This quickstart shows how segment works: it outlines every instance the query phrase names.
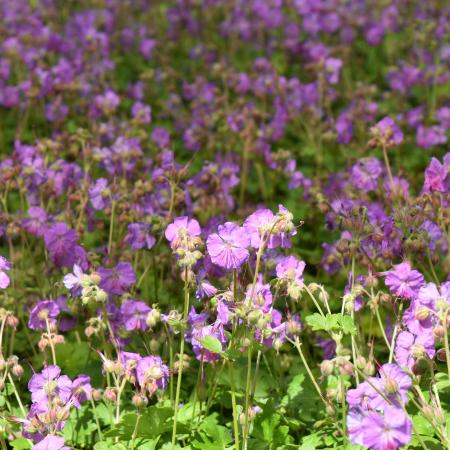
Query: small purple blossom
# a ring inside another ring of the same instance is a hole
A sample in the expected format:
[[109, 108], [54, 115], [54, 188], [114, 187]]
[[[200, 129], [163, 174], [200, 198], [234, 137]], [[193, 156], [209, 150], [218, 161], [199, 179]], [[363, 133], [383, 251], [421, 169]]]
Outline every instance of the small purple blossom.
[[6, 273], [6, 271], [8, 271], [11, 269], [12, 265], [5, 257], [1, 256], [0, 257], [0, 287], [1, 289], [5, 289], [9, 286], [10, 282], [10, 278], [9, 277]]
[[42, 300], [36, 304], [34, 308], [31, 310], [28, 325], [31, 329], [38, 330], [47, 330], [47, 322], [51, 325], [56, 325], [56, 319], [60, 313], [60, 309], [56, 302], [52, 300]]
[[404, 299], [410, 300], [414, 298], [417, 294], [424, 282], [424, 276], [419, 272], [412, 269], [409, 262], [406, 261], [401, 264], [395, 265], [393, 270], [381, 273], [385, 276], [385, 283], [389, 288], [390, 292], [394, 295]]
[[131, 264], [127, 262], [119, 262], [114, 268], [108, 269], [110, 268], [99, 267], [97, 271], [101, 278], [100, 287], [109, 294], [120, 295], [126, 292], [129, 288], [133, 286], [136, 281], [136, 276]]
[[227, 270], [236, 269], [246, 262], [249, 256], [248, 248], [250, 245], [250, 240], [244, 229], [231, 222], [227, 222], [223, 225], [219, 225], [217, 233], [214, 233], [209, 236], [206, 243], [209, 254], [213, 263]]

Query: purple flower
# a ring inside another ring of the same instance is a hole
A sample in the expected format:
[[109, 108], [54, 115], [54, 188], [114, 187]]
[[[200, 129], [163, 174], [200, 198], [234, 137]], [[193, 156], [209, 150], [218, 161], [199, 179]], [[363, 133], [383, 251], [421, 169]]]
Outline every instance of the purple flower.
[[139, 330], [144, 331], [148, 329], [146, 322], [147, 315], [152, 309], [145, 303], [141, 301], [128, 300], [122, 304], [120, 309], [122, 322], [124, 326], [127, 331], [132, 331]]
[[425, 171], [425, 178], [423, 190], [425, 192], [448, 192], [450, 189], [450, 178], [449, 174], [450, 160], [450, 153], [447, 153], [444, 157], [443, 163], [441, 165], [440, 161], [433, 157], [429, 165]]
[[132, 249], [136, 250], [145, 248], [150, 249], [155, 245], [156, 240], [150, 232], [151, 225], [148, 223], [132, 223], [128, 225], [128, 232], [124, 239], [124, 240]]
[[204, 348], [201, 342], [202, 339], [208, 336], [212, 336], [218, 339], [222, 344], [222, 350], [227, 340], [224, 331], [222, 323], [219, 321], [211, 325], [199, 326], [193, 327], [191, 334], [191, 338], [192, 348], [196, 356], [197, 360], [204, 362], [211, 362], [216, 360], [220, 358], [219, 354], [210, 352], [208, 349]]
[[126, 292], [136, 281], [136, 276], [131, 264], [127, 262], [119, 262], [114, 268], [110, 269], [102, 267], [99, 267], [97, 271], [101, 278], [100, 287], [108, 293], [115, 295], [120, 295]]
[[[379, 368], [379, 377], [375, 378], [371, 376], [370, 381], [378, 390], [384, 394], [385, 399], [377, 392], [372, 398], [370, 402], [371, 409], [384, 409], [390, 404], [398, 405], [399, 400], [404, 406], [408, 399], [408, 392], [411, 387], [412, 383], [411, 379], [408, 374], [401, 369], [397, 364], [385, 364]], [[389, 403], [386, 399], [387, 399], [391, 402]]]
[[75, 407], [79, 409], [82, 403], [90, 399], [92, 391], [92, 387], [90, 383], [90, 376], [82, 374], [73, 380], [72, 385], [72, 395], [71, 399]]
[[407, 300], [413, 299], [417, 294], [424, 282], [424, 276], [419, 272], [412, 269], [409, 262], [406, 261], [402, 263], [394, 266], [394, 269], [380, 274], [386, 276], [385, 283], [389, 288], [392, 294]]
[[69, 447], [64, 447], [65, 439], [62, 437], [48, 434], [45, 438], [41, 440], [36, 444], [32, 447], [32, 450], [65, 450], [65, 449], [69, 450]]
[[52, 261], [57, 267], [63, 267], [72, 268], [74, 264], [78, 264], [82, 267], [87, 266], [87, 257], [83, 248], [77, 244], [77, 232], [68, 228], [66, 224], [62, 222], [58, 222], [45, 230], [44, 235], [44, 240]]
[[86, 277], [81, 268], [81, 267], [76, 264], [73, 267], [73, 273], [69, 273], [64, 276], [63, 281], [64, 286], [68, 289], [75, 289], [81, 286], [81, 284]]
[[56, 302], [49, 300], [44, 300], [37, 303], [30, 313], [28, 325], [31, 329], [38, 330], [47, 330], [47, 321], [52, 325], [56, 325], [56, 319], [60, 312], [60, 309]]
[[385, 117], [375, 125], [375, 126], [371, 128], [371, 132], [374, 137], [388, 144], [391, 143], [398, 145], [402, 143], [403, 139], [403, 133], [393, 120], [389, 117]]
[[416, 137], [416, 142], [418, 146], [424, 149], [428, 149], [435, 146], [440, 145], [447, 143], [446, 129], [438, 125], [427, 127], [421, 125], [418, 127]]
[[247, 218], [244, 223], [244, 227], [250, 237], [252, 248], [259, 249], [263, 242], [267, 241], [267, 248], [271, 249], [278, 247], [289, 248], [291, 245], [290, 236], [294, 235], [296, 231], [292, 223], [292, 216], [286, 208], [279, 204], [279, 211], [276, 216], [269, 209], [261, 209], [256, 211]]
[[38, 207], [30, 207], [28, 210], [28, 214], [29, 218], [23, 219], [22, 224], [25, 230], [31, 234], [37, 236], [42, 237], [45, 231], [47, 222], [48, 220], [48, 216], [46, 212], [42, 208]]
[[450, 305], [450, 283], [445, 283], [439, 288], [433, 283], [428, 283], [420, 288], [417, 296], [412, 302], [410, 306], [405, 312], [403, 317], [403, 321], [407, 326], [409, 331], [415, 335], [419, 335], [423, 333], [430, 333], [434, 325], [435, 321], [433, 314], [436, 310], [438, 300], [443, 299]]
[[60, 375], [61, 369], [57, 366], [51, 365], [43, 369], [41, 373], [32, 376], [28, 384], [28, 388], [31, 393], [32, 402], [38, 404], [46, 410], [50, 401], [48, 400], [59, 399], [65, 404], [72, 397], [72, 381], [65, 375]]
[[151, 107], [140, 102], [137, 102], [133, 104], [131, 111], [133, 117], [138, 123], [143, 124], [149, 124], [151, 121]]
[[159, 127], [155, 127], [151, 134], [151, 138], [154, 143], [161, 149], [168, 148], [170, 144], [170, 136], [168, 132], [165, 128]]
[[269, 312], [270, 308], [272, 304], [273, 298], [270, 288], [270, 284], [263, 284], [263, 279], [261, 274], [259, 274], [258, 279], [254, 287], [252, 284], [249, 284], [246, 291], [246, 301], [252, 300], [252, 304], [255, 308], [260, 309], [265, 313]]
[[148, 356], [140, 359], [137, 363], [136, 372], [138, 381], [141, 387], [148, 390], [152, 394], [159, 389], [163, 390], [167, 387], [169, 375], [169, 368], [165, 365], [160, 357], [156, 356]]
[[165, 235], [166, 239], [170, 242], [173, 249], [178, 247], [182, 244], [184, 240], [197, 236], [201, 235], [201, 229], [199, 223], [194, 219], [190, 219], [186, 216], [182, 216], [175, 219], [173, 223], [168, 225], [165, 231]]
[[218, 226], [218, 232], [210, 235], [209, 236], [206, 243], [208, 252], [213, 263], [227, 270], [236, 269], [246, 262], [249, 256], [248, 248], [250, 244], [250, 240], [244, 229], [231, 222], [225, 222], [227, 223]]
[[343, 64], [342, 60], [335, 58], [327, 58], [324, 63], [325, 77], [330, 84], [333, 85], [338, 83], [341, 69]]
[[433, 358], [435, 354], [434, 337], [432, 333], [423, 333], [417, 336], [407, 331], [401, 331], [397, 337], [395, 348], [395, 357], [400, 366], [409, 368], [411, 371], [417, 359], [426, 357]]
[[2, 256], [0, 256], [0, 288], [5, 289], [8, 287], [10, 283], [10, 279], [6, 272], [7, 271], [11, 269], [12, 265], [7, 259]]
[[99, 178], [95, 183], [89, 190], [90, 198], [93, 208], [97, 210], [103, 210], [111, 205], [111, 192], [108, 186], [108, 180], [104, 178]]
[[363, 431], [363, 445], [374, 450], [395, 450], [409, 443], [411, 439], [411, 434], [412, 424], [402, 409], [392, 406], [387, 406], [383, 414], [376, 412], [370, 412], [366, 414], [362, 421]]
[[300, 261], [294, 256], [288, 256], [283, 258], [276, 264], [276, 272], [277, 278], [287, 281], [295, 281], [301, 283], [303, 282], [303, 272], [306, 265], [304, 261]]
[[361, 190], [366, 193], [375, 190], [378, 186], [378, 181], [383, 171], [382, 166], [379, 160], [375, 158], [365, 158], [360, 160], [352, 167], [351, 172], [351, 182], [356, 188]]

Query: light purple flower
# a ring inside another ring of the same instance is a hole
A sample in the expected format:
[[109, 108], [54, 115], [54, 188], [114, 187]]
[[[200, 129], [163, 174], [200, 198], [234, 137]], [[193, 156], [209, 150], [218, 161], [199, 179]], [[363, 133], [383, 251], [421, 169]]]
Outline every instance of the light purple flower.
[[32, 450], [62, 450], [69, 449], [69, 447], [64, 447], [65, 439], [62, 437], [48, 434], [47, 436], [32, 447]]
[[5, 257], [1, 256], [0, 257], [0, 287], [1, 289], [5, 289], [9, 286], [10, 282], [10, 278], [9, 277], [6, 273], [6, 271], [8, 271], [11, 269], [12, 265]]
[[60, 312], [60, 309], [56, 302], [49, 300], [42, 300], [36, 304], [34, 308], [31, 310], [28, 325], [31, 329], [38, 330], [47, 330], [47, 321], [52, 325], [56, 325], [56, 319]]
[[132, 223], [128, 225], [128, 232], [124, 239], [124, 240], [132, 249], [136, 250], [145, 248], [150, 250], [156, 242], [155, 238], [150, 232], [151, 225], [148, 223]]
[[101, 278], [100, 287], [109, 294], [120, 295], [126, 292], [136, 281], [136, 276], [131, 264], [127, 262], [119, 262], [116, 267], [111, 269], [107, 268], [99, 267], [97, 271]]
[[111, 192], [108, 186], [108, 180], [105, 178], [99, 178], [91, 188], [90, 186], [89, 192], [91, 203], [94, 209], [99, 210], [103, 210], [111, 205]]
[[195, 219], [191, 219], [185, 216], [175, 218], [173, 223], [168, 225], [165, 231], [165, 236], [167, 240], [171, 243], [171, 248], [176, 248], [182, 243], [184, 239], [192, 238], [201, 234], [201, 229], [199, 223]]
[[86, 276], [83, 272], [81, 268], [81, 267], [76, 264], [73, 267], [73, 273], [69, 273], [64, 276], [63, 281], [64, 286], [68, 289], [72, 289], [80, 287], [83, 280]]
[[148, 329], [146, 322], [147, 315], [152, 309], [145, 303], [141, 301], [128, 300], [122, 304], [120, 309], [121, 317], [124, 327], [128, 331], [134, 331], [139, 330], [144, 331]]
[[284, 280], [289, 281], [303, 282], [303, 275], [304, 269], [306, 265], [304, 261], [299, 260], [294, 256], [290, 256], [284, 257], [277, 263], [276, 268], [276, 272], [277, 278]]
[[248, 248], [250, 245], [250, 239], [243, 228], [231, 222], [227, 222], [223, 225], [219, 225], [218, 232], [210, 235], [209, 236], [206, 243], [209, 254], [213, 263], [227, 270], [236, 269], [246, 262], [249, 256]]
[[376, 138], [381, 139], [387, 143], [392, 143], [398, 145], [402, 143], [403, 139], [403, 133], [393, 120], [389, 117], [385, 117], [376, 124], [371, 130], [372, 135]]
[[395, 356], [396, 360], [401, 367], [406, 367], [411, 371], [417, 359], [426, 357], [433, 358], [435, 354], [434, 337], [432, 333], [423, 333], [419, 335], [415, 335], [407, 331], [401, 331], [397, 337], [395, 348]]
[[376, 412], [370, 412], [366, 414], [362, 422], [363, 430], [363, 445], [373, 450], [395, 450], [409, 443], [411, 439], [411, 434], [412, 424], [402, 409], [392, 406], [387, 406], [383, 414]]
[[61, 369], [57, 366], [51, 365], [43, 369], [41, 373], [35, 374], [32, 376], [28, 384], [28, 388], [31, 393], [32, 402], [38, 404], [45, 409], [47, 408], [50, 400], [58, 398], [65, 404], [72, 396], [72, 381], [65, 375], [61, 375]]
[[90, 383], [90, 376], [82, 374], [73, 380], [72, 385], [72, 395], [71, 399], [75, 407], [79, 409], [82, 403], [90, 399], [92, 391], [92, 387]]
[[169, 375], [169, 368], [165, 365], [160, 357], [156, 356], [148, 356], [140, 359], [137, 363], [136, 372], [138, 381], [141, 387], [145, 388], [152, 394], [158, 389], [164, 390], [167, 387]]
[[392, 294], [404, 299], [413, 299], [417, 294], [424, 282], [424, 276], [419, 272], [412, 269], [409, 262], [406, 261], [393, 267], [395, 269], [381, 273], [381, 275], [385, 276], [385, 283], [389, 288]]

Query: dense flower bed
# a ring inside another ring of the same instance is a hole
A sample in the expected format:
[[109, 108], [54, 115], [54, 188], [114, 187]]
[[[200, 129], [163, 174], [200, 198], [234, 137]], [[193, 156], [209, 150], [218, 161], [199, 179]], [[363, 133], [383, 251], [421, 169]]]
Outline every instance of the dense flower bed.
[[450, 157], [448, 142], [450, 123], [450, 6], [438, 1], [380, 0], [91, 0], [0, 0], [0, 449], [197, 449], [274, 450], [355, 449], [394, 450], [398, 448], [450, 449], [450, 353], [448, 335], [450, 323]]

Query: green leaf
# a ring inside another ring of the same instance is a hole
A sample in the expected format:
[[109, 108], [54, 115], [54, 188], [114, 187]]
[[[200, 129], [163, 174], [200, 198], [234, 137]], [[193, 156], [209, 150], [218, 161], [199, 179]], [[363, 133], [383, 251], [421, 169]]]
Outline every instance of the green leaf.
[[221, 343], [216, 337], [212, 336], [207, 336], [201, 339], [197, 339], [202, 345], [203, 347], [213, 353], [221, 354], [222, 352], [222, 345]]
[[11, 447], [16, 450], [24, 450], [31, 449], [32, 445], [30, 441], [28, 439], [21, 437], [22, 438], [18, 438], [11, 442], [10, 443]]
[[318, 313], [315, 313], [311, 315], [306, 317], [305, 319], [308, 325], [312, 327], [313, 331], [341, 331], [345, 334], [355, 334], [357, 330], [353, 320], [350, 316], [341, 314], [327, 314], [325, 317]]
[[[145, 410], [140, 419], [137, 429], [137, 437], [142, 438], [153, 439], [172, 429], [172, 419], [173, 411], [171, 407], [169, 407], [154, 405]], [[120, 422], [116, 426], [104, 433], [105, 437], [119, 437], [123, 440], [130, 440], [135, 428], [138, 416], [134, 413], [127, 413], [123, 415]]]

